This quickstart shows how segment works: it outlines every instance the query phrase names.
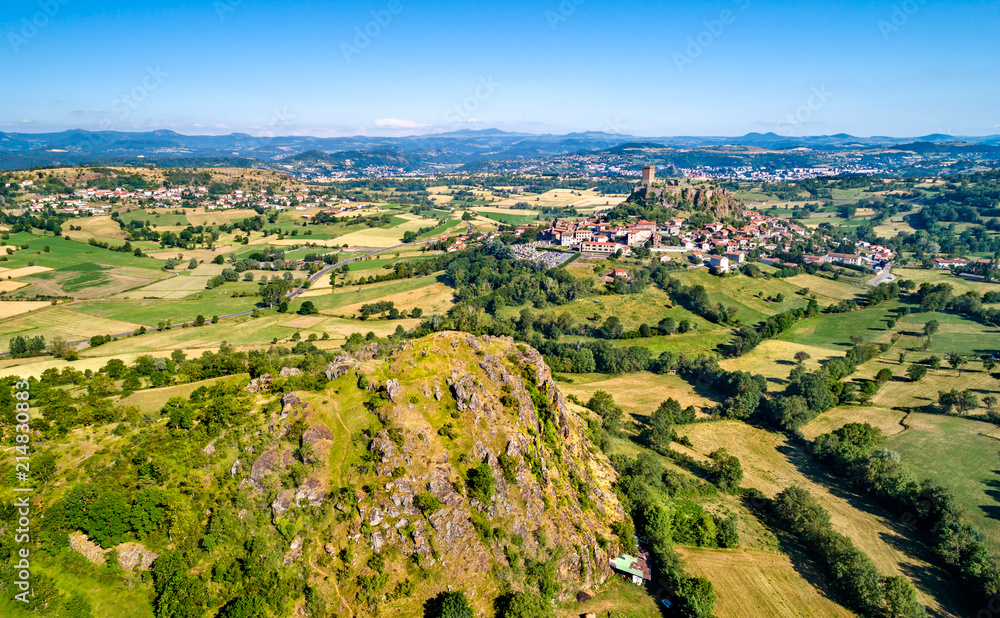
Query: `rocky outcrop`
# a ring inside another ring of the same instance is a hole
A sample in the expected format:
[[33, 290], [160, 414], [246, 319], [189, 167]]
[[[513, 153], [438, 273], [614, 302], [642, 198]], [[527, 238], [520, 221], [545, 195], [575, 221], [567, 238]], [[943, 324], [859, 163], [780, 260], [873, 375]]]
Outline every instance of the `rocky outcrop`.
[[252, 393], [260, 393], [269, 392], [273, 384], [273, 380], [270, 374], [266, 374], [266, 373], [250, 381], [245, 390]]
[[78, 531], [69, 535], [69, 545], [71, 549], [78, 552], [91, 562], [97, 564], [105, 564], [107, 560], [107, 554], [114, 549], [119, 565], [123, 570], [130, 571], [136, 568], [143, 570], [148, 570], [159, 555], [148, 550], [140, 544], [132, 542], [120, 544], [111, 549], [104, 549], [91, 541], [84, 533]]
[[283, 367], [279, 372], [279, 377], [284, 378], [301, 375], [302, 371], [297, 368]]
[[[604, 455], [585, 438], [585, 424], [568, 406], [540, 353], [504, 337], [473, 337], [466, 334], [438, 333], [375, 358], [343, 355], [328, 366], [326, 377], [334, 380], [355, 372], [366, 375], [371, 389], [388, 394], [388, 399], [357, 391], [353, 380], [342, 380], [307, 408], [301, 400], [282, 397], [282, 407], [306, 422], [300, 445], [309, 471], [301, 485], [281, 490], [268, 505], [274, 518], [300, 518], [301, 509], [329, 508], [335, 528], [317, 539], [304, 534], [302, 548], [289, 548], [283, 560], [304, 562], [314, 550], [333, 556], [347, 545], [357, 544], [357, 563], [364, 563], [370, 551], [381, 552], [397, 574], [401, 557], [418, 554], [420, 567], [434, 570], [434, 578], [455, 582], [471, 573], [488, 572], [493, 564], [504, 564], [503, 544], [482, 539], [483, 526], [519, 536], [519, 550], [525, 559], [547, 559], [557, 554], [557, 578], [564, 589], [572, 592], [601, 583], [610, 575], [607, 552], [600, 549], [599, 539], [614, 539], [609, 524], [625, 515], [612, 490], [615, 475]], [[286, 447], [270, 447], [253, 463], [246, 484], [251, 488], [275, 487], [268, 474], [284, 478], [283, 469], [294, 462]], [[496, 484], [492, 497], [481, 503], [468, 494], [466, 473], [483, 461], [492, 468]], [[374, 419], [359, 425], [351, 420], [375, 411], [382, 425], [368, 434], [368, 456], [360, 458], [340, 450]], [[423, 514], [415, 504], [417, 495], [428, 491], [441, 502], [441, 509]], [[343, 435], [338, 415], [352, 426], [352, 436]], [[541, 421], [553, 423], [557, 436], [542, 431]], [[590, 504], [582, 508], [579, 487], [585, 486]], [[535, 538], [538, 530], [549, 540], [542, 546]], [[331, 471], [335, 475], [332, 487], [325, 480]], [[277, 443], [277, 432], [264, 436]], [[361, 407], [377, 401], [377, 409]]]
[[360, 364], [356, 358], [349, 354], [341, 353], [326, 367], [325, 372], [327, 379], [333, 381], [345, 375]]
[[295, 505], [300, 506], [305, 503], [311, 506], [318, 506], [326, 497], [327, 493], [320, 481], [314, 478], [307, 478], [300, 487], [295, 490], [294, 497]]
[[401, 387], [398, 379], [392, 378], [394, 379], [390, 379], [386, 382], [385, 389], [391, 401], [396, 402], [401, 390]]
[[279, 420], [284, 418], [299, 410], [303, 410], [308, 404], [302, 401], [298, 396], [293, 393], [285, 393], [281, 399], [281, 414]]
[[279, 473], [284, 467], [293, 465], [295, 460], [289, 452], [280, 452], [274, 449], [272, 449], [263, 453], [254, 463], [251, 468], [250, 475], [250, 481], [259, 488], [263, 488], [263, 479], [271, 472]]
[[333, 433], [325, 424], [318, 424], [312, 426], [305, 430], [301, 439], [303, 443], [314, 444], [321, 440], [333, 440]]
[[118, 557], [118, 561], [123, 570], [129, 571], [138, 568], [141, 570], [148, 570], [159, 555], [148, 550], [137, 543], [124, 543], [116, 546], [116, 552]]

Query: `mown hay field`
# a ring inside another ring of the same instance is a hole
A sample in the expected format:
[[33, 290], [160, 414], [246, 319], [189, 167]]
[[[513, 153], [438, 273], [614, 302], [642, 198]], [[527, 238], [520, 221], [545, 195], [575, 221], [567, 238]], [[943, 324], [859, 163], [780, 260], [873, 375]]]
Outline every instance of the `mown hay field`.
[[714, 585], [717, 597], [714, 613], [718, 618], [746, 618], [751, 616], [784, 617], [850, 617], [855, 615], [839, 605], [813, 587], [798, 571], [799, 566], [794, 564], [786, 554], [717, 549], [677, 548], [692, 575], [707, 577]]
[[952, 586], [948, 577], [929, 563], [926, 547], [911, 540], [908, 535], [913, 535], [902, 523], [891, 518], [870, 500], [852, 493], [835, 480], [806, 453], [792, 444], [782, 435], [765, 431], [737, 421], [719, 421], [685, 426], [678, 432], [690, 438], [696, 452], [704, 456], [719, 448], [725, 448], [740, 459], [744, 470], [743, 486], [757, 488], [770, 498], [791, 485], [799, 485], [811, 492], [830, 513], [834, 529], [852, 539], [857, 546], [869, 556], [884, 575], [907, 575], [916, 586], [920, 600], [931, 609], [948, 615], [955, 603], [949, 596]]

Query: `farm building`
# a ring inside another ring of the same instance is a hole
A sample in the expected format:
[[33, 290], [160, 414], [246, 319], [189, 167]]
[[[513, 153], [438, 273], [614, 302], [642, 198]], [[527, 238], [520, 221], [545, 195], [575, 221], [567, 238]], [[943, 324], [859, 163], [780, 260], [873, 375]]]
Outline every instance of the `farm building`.
[[651, 571], [647, 560], [645, 556], [635, 556], [628, 554], [624, 554], [617, 558], [609, 561], [612, 569], [616, 572], [622, 575], [631, 577], [631, 581], [635, 584], [642, 585], [644, 581], [649, 581], [651, 578]]

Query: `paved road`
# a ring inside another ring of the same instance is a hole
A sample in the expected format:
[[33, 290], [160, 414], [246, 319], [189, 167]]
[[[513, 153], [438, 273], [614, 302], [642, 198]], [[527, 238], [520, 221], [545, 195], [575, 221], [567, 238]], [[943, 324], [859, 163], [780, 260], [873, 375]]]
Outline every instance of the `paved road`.
[[875, 287], [880, 284], [894, 280], [894, 278], [891, 274], [891, 268], [892, 264], [890, 263], [885, 266], [882, 272], [872, 279], [868, 281], [868, 285]]
[[[314, 283], [322, 277], [335, 269], [371, 256], [438, 241], [439, 237], [409, 243], [405, 243], [387, 248], [376, 249], [349, 259], [328, 265], [308, 278], [310, 284]], [[219, 320], [229, 319], [251, 314], [256, 308], [240, 312], [219, 316]], [[297, 297], [308, 288], [301, 286], [287, 293], [287, 298], [291, 299]], [[195, 325], [194, 320], [171, 325], [167, 330], [188, 325]], [[109, 336], [115, 339], [133, 335], [134, 331], [127, 333], [113, 334]], [[67, 344], [74, 345], [88, 343], [89, 339], [71, 341]], [[147, 328], [146, 333], [157, 332], [161, 328]], [[0, 356], [7, 356], [10, 352], [3, 352]]]

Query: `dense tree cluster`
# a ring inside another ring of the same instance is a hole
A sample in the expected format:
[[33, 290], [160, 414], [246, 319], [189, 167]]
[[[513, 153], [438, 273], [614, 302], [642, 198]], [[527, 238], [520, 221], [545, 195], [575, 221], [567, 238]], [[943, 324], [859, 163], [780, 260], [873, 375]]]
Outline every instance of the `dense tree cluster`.
[[856, 547], [849, 537], [834, 531], [829, 514], [809, 492], [799, 486], [792, 486], [779, 493], [771, 506], [771, 516], [781, 529], [789, 532], [822, 566], [827, 580], [847, 607], [866, 617], [892, 616], [899, 618], [920, 618], [926, 615], [926, 610], [917, 600], [916, 593], [909, 581], [902, 577], [883, 577], [869, 557]]

